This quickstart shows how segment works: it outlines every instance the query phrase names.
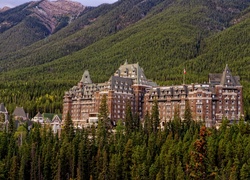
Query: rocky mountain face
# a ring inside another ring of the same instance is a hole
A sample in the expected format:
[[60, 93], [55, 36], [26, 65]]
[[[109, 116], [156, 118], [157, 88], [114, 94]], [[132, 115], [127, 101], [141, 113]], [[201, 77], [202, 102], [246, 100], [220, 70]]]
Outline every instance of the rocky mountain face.
[[33, 2], [29, 5], [32, 6], [31, 11], [34, 12], [30, 15], [36, 17], [47, 27], [51, 34], [52, 33], [63, 23], [65, 25], [69, 23], [73, 20], [75, 19], [84, 11], [85, 7], [82, 5], [80, 3], [66, 0], [53, 1], [48, 1], [46, 0], [42, 1], [38, 2], [40, 3]]
[[69, 23], [73, 20], [77, 18], [85, 9], [85, 8], [82, 4], [68, 0], [63, 0], [53, 1], [43, 0], [41, 1], [35, 1], [21, 5], [17, 7], [12, 9], [5, 7], [0, 10], [0, 32], [4, 32], [14, 26], [15, 26], [24, 21], [34, 19], [38, 20], [40, 25], [44, 25], [47, 29], [50, 34], [54, 32], [59, 26], [63, 27], [62, 24], [64, 24], [64, 26]]
[[27, 3], [21, 5], [11, 9], [5, 8], [1, 9], [0, 14], [0, 54], [11, 53], [17, 51], [38, 41], [46, 38], [52, 34], [63, 28], [78, 18], [85, 10], [85, 6], [79, 3], [68, 0], [61, 0], [55, 1], [44, 0], [40, 1], [34, 1]]
[[6, 6], [2, 8], [0, 8], [0, 13], [6, 11], [10, 9], [10, 8]]

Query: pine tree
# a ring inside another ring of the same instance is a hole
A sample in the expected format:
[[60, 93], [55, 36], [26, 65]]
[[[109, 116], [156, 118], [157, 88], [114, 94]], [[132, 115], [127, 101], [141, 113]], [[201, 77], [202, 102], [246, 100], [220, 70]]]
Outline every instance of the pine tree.
[[149, 115], [149, 112], [147, 111], [145, 116], [144, 119], [144, 131], [147, 135], [148, 138], [149, 136], [153, 130], [153, 126], [152, 121]]
[[153, 103], [151, 115], [151, 117], [153, 125], [153, 132], [156, 133], [157, 133], [160, 123], [159, 115], [158, 102], [156, 98]]
[[133, 120], [134, 118], [134, 127], [136, 131], [139, 131], [141, 129], [141, 125], [140, 118], [138, 114], [139, 113], [135, 113]]
[[110, 178], [111, 179], [113, 180], [118, 179], [122, 179], [122, 158], [120, 154], [112, 154], [111, 159], [109, 164]]
[[101, 102], [99, 109], [98, 120], [98, 122], [101, 121], [104, 123], [104, 127], [107, 129], [110, 129], [111, 123], [110, 125], [110, 120], [108, 116], [109, 115], [107, 101], [107, 96], [105, 93], [102, 97]]
[[245, 180], [250, 179], [250, 166], [246, 163], [244, 163], [240, 171], [240, 179]]
[[126, 144], [125, 149], [123, 153], [123, 179], [126, 180], [132, 179], [131, 178], [131, 172], [132, 156], [132, 144], [133, 146], [132, 141], [133, 140], [129, 139]]
[[207, 179], [208, 175], [207, 168], [207, 144], [206, 137], [208, 134], [205, 126], [202, 126], [200, 130], [200, 135], [199, 133], [200, 138], [195, 141], [194, 146], [195, 150], [191, 152], [191, 171], [190, 176], [195, 179]]
[[64, 130], [63, 128], [64, 133], [70, 142], [73, 138], [74, 134], [74, 129], [73, 124], [70, 113], [68, 112], [65, 119]]
[[129, 135], [133, 132], [135, 128], [134, 124], [133, 119], [131, 108], [131, 105], [129, 101], [128, 100], [126, 104], [125, 117], [125, 126], [126, 134]]
[[107, 146], [108, 144], [109, 131], [111, 128], [110, 119], [109, 121], [108, 112], [107, 99], [106, 95], [103, 95], [100, 106], [99, 110], [98, 121], [97, 138], [97, 142], [99, 146], [100, 149], [102, 150], [104, 146]]
[[102, 165], [102, 169], [99, 175], [98, 179], [101, 180], [106, 180], [110, 179], [109, 176], [109, 172], [108, 159], [108, 155], [106, 151], [104, 150], [102, 154], [102, 163], [101, 161]]
[[193, 119], [192, 118], [192, 114], [189, 103], [189, 100], [186, 100], [185, 105], [184, 120], [184, 121], [186, 124], [189, 129], [191, 123]]
[[9, 118], [8, 129], [8, 133], [12, 134], [13, 132], [14, 134], [14, 129], [15, 131], [14, 126], [13, 116], [11, 115]]
[[19, 179], [18, 176], [18, 171], [19, 167], [18, 160], [17, 156], [13, 156], [12, 159], [11, 168], [9, 172], [9, 179], [12, 180], [18, 180]]
[[183, 170], [182, 164], [183, 163], [179, 162], [176, 170], [176, 176], [177, 174], [176, 180], [181, 180], [185, 179], [185, 174]]

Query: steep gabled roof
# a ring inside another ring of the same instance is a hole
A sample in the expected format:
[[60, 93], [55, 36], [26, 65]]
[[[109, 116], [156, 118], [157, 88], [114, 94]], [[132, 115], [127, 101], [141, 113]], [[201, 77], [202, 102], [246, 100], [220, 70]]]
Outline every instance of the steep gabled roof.
[[238, 82], [238, 78], [234, 77], [231, 72], [231, 71], [228, 67], [228, 65], [226, 65], [226, 66], [222, 74], [222, 75], [221, 79], [220, 84], [224, 86], [235, 86], [240, 85], [239, 80]]
[[35, 117], [40, 118], [42, 117], [42, 114], [39, 112], [38, 112]]
[[85, 84], [92, 84], [92, 79], [91, 81], [90, 75], [88, 70], [85, 70], [81, 80], [80, 82], [84, 83]]
[[224, 73], [216, 74], [209, 74], [209, 83], [213, 84], [211, 85], [215, 85], [232, 86], [240, 86], [240, 80], [239, 76], [233, 76], [230, 69], [229, 68], [227, 64], [223, 72]]
[[60, 123], [62, 121], [60, 115], [56, 115], [58, 114], [54, 115], [54, 118], [53, 116], [52, 122], [55, 122], [53, 121], [58, 120]]
[[23, 108], [24, 107], [16, 107], [16, 108], [13, 113], [14, 116], [23, 117], [27, 118], [25, 117], [27, 117], [25, 112]]
[[156, 86], [156, 83], [153, 82], [148, 80], [145, 75], [143, 70], [139, 65], [139, 63], [133, 64], [128, 64], [126, 60], [125, 63], [119, 67], [119, 68], [114, 74], [114, 76], [117, 76], [125, 78], [129, 78], [133, 79], [134, 84], [147, 85]]

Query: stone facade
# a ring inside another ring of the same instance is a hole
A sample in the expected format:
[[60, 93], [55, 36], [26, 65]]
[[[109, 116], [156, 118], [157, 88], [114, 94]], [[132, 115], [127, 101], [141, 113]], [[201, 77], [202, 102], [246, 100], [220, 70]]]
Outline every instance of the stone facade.
[[230, 120], [239, 120], [243, 113], [242, 86], [240, 85], [238, 76], [233, 76], [227, 65], [222, 74], [209, 74], [209, 82], [206, 84], [196, 84], [169, 86], [158, 86], [153, 82], [147, 79], [141, 67], [137, 64], [128, 64], [125, 61], [125, 64], [121, 66], [107, 82], [97, 84], [92, 82], [88, 71], [85, 71], [81, 80], [77, 86], [72, 87], [69, 91], [65, 92], [63, 103], [63, 121], [65, 118], [68, 111], [75, 125], [82, 127], [89, 127], [94, 124], [97, 124], [98, 116], [98, 111], [102, 96], [107, 95], [109, 114], [110, 119], [114, 121], [114, 122], [125, 117], [125, 110], [127, 102], [131, 103], [132, 112], [137, 113], [142, 120], [147, 111], [151, 112], [153, 100], [157, 98], [161, 122], [162, 127], [165, 122], [173, 118], [175, 110], [179, 112], [181, 118], [183, 118], [187, 101], [188, 101], [193, 115], [193, 119], [198, 120], [205, 120], [207, 126], [211, 126], [221, 122], [222, 118], [226, 117]]

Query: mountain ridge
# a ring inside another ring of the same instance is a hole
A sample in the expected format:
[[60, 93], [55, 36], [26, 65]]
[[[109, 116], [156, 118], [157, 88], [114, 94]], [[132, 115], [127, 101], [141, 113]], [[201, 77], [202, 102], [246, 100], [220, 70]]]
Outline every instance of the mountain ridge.
[[78, 17], [85, 9], [85, 7], [79, 3], [71, 1], [50, 1], [44, 0], [42, 1], [32, 1], [11, 9], [5, 11], [0, 13], [0, 41], [2, 42], [0, 46], [0, 53], [4, 54], [14, 52], [21, 49], [49, 36], [59, 30], [68, 25], [72, 21], [78, 18]]

